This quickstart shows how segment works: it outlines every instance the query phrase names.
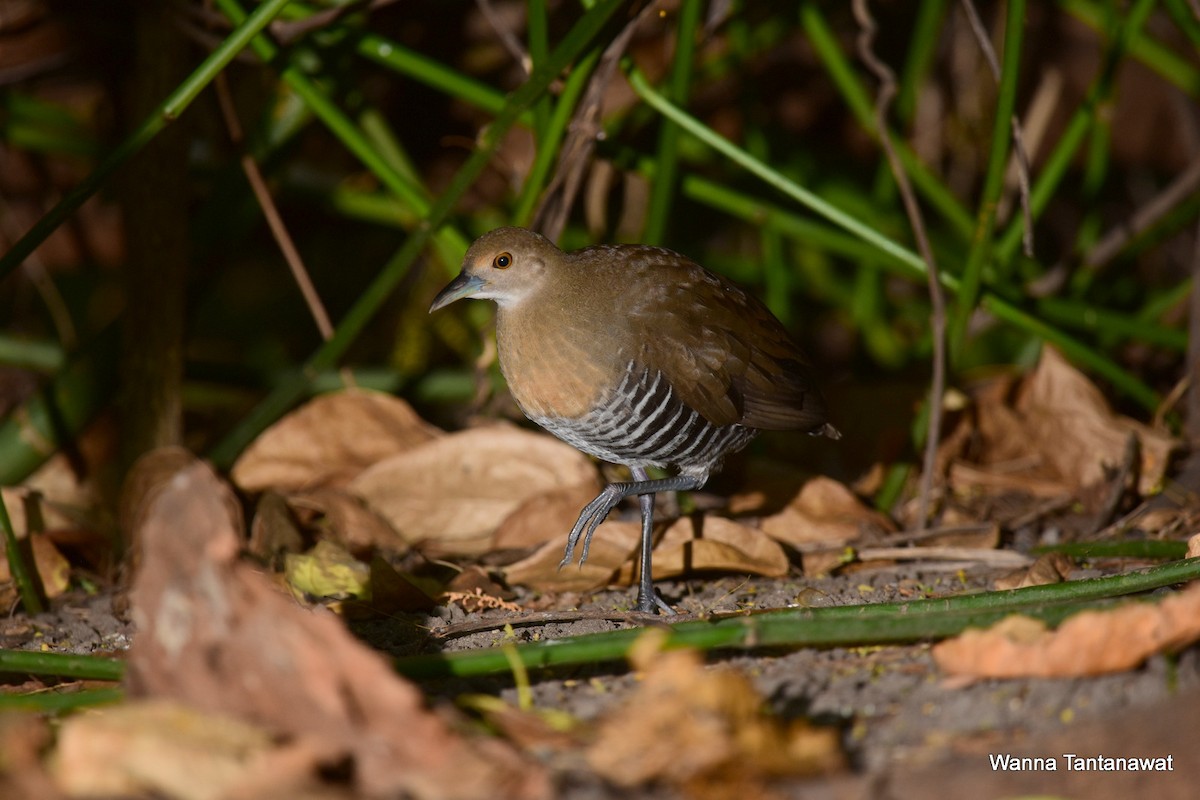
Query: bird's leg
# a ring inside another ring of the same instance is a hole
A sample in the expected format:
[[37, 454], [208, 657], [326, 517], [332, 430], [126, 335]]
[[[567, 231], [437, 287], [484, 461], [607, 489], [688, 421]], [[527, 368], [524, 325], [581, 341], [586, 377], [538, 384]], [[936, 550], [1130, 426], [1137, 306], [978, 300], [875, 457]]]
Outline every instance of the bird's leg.
[[[653, 514], [656, 494], [651, 493], [639, 494], [639, 501], [642, 517], [642, 533], [639, 564], [639, 579], [636, 609], [641, 612], [653, 613], [658, 608], [668, 615], [674, 615], [674, 611], [659, 596], [653, 586], [652, 566], [653, 526]], [[630, 468], [636, 482], [648, 482], [649, 478], [644, 468]]]
[[[641, 562], [644, 568], [643, 587], [650, 585], [649, 550], [652, 543], [652, 526], [653, 494], [662, 491], [688, 491], [700, 488], [704, 483], [704, 479], [696, 476], [680, 475], [662, 479], [650, 480], [642, 468], [633, 468], [634, 481], [609, 484], [596, 498], [585, 506], [568, 536], [564, 557], [560, 563], [561, 568], [572, 561], [575, 549], [582, 536], [583, 548], [579, 563], [583, 564], [587, 559], [590, 542], [595, 530], [606, 517], [624, 498], [634, 495], [642, 496], [642, 513], [643, 529]], [[649, 597], [643, 597], [639, 589], [639, 610], [653, 610], [657, 597], [650, 588]], [[647, 601], [649, 608], [641, 609], [643, 599]]]

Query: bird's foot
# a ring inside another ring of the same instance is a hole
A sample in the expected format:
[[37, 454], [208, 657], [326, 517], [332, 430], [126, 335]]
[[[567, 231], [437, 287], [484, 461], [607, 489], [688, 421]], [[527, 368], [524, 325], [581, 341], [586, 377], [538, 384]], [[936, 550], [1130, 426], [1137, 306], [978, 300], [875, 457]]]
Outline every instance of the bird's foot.
[[579, 561], [581, 568], [587, 559], [591, 541], [596, 529], [607, 516], [627, 495], [626, 484], [616, 483], [609, 485], [593, 500], [585, 506], [569, 534], [563, 558], [559, 565], [560, 569], [572, 562], [575, 549], [582, 537], [583, 547]]
[[636, 605], [636, 611], [643, 613], [655, 613], [659, 611], [668, 616], [673, 616], [677, 613], [659, 596], [657, 592], [651, 589], [648, 596], [639, 589]]

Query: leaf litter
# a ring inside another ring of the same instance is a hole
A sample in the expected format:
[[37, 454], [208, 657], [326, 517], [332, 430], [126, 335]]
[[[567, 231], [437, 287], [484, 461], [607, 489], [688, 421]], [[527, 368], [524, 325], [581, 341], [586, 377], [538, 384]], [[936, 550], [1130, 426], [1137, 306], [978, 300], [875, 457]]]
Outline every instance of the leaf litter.
[[[402, 401], [357, 391], [320, 397], [265, 433], [232, 473], [241, 490], [257, 498], [251, 549], [265, 562], [305, 566], [311, 577], [307, 586], [237, 559], [242, 547], [239, 505], [212, 473], [181, 450], [155, 454], [133, 473], [140, 486], [126, 492], [125, 530], [137, 529], [138, 579], [133, 595], [139, 640], [131, 653], [128, 708], [134, 729], [142, 713], [150, 738], [175, 735], [158, 718], [233, 720], [266, 738], [262, 749], [240, 749], [231, 736], [231, 766], [213, 767], [221, 786], [385, 794], [399, 788], [415, 796], [443, 796], [452, 784], [463, 796], [543, 796], [564, 774], [579, 777], [578, 753], [607, 786], [672, 786], [693, 796], [727, 796], [732, 791], [766, 791], [785, 772], [790, 777], [847, 770], [846, 748], [872, 754], [893, 728], [877, 723], [863, 739], [851, 728], [808, 728], [800, 720], [822, 712], [825, 694], [874, 660], [869, 653], [836, 649], [750, 662], [763, 675], [748, 683], [736, 673], [708, 668], [694, 655], [650, 648], [629, 679], [606, 676], [596, 685], [599, 714], [580, 704], [570, 680], [544, 679], [533, 686], [533, 709], [507, 702], [479, 713], [515, 745], [463, 733], [463, 716], [428, 711], [420, 690], [393, 675], [387, 661], [347, 635], [328, 608], [339, 609], [361, 634], [363, 623], [395, 626], [394, 614], [428, 608], [439, 600], [438, 584], [416, 577], [450, 557], [467, 564], [456, 586], [452, 575], [441, 579], [441, 604], [427, 613], [502, 619], [516, 610], [576, 603], [621, 604], [641, 529], [615, 514], [597, 532], [587, 567], [559, 569], [564, 533], [583, 503], [599, 490], [598, 470], [552, 438], [502, 425], [445, 434], [424, 423]], [[828, 478], [772, 470], [754, 491], [733, 497], [723, 512], [660, 521], [655, 564], [663, 580], [710, 576], [693, 584], [670, 584], [682, 605], [709, 609], [874, 601], [955, 592], [971, 587], [919, 561], [904, 568], [880, 555], [906, 540], [913, 548], [1009, 546], [1014, 530], [1052, 531], [1071, 516], [1054, 516], [1061, 502], [1009, 529], [987, 516], [996, 503], [1018, 491], [1026, 497], [1077, 497], [1085, 517], [1099, 501], [1131, 433], [1139, 439], [1136, 496], [1161, 483], [1174, 440], [1113, 413], [1100, 394], [1048, 347], [1038, 368], [1022, 379], [1002, 376], [974, 389], [941, 456], [946, 491], [942, 530], [919, 538], [897, 533], [892, 519], [866, 505], [853, 490]], [[882, 691], [898, 680], [914, 682], [891, 702], [912, 709], [933, 696], [942, 705], [981, 703], [971, 686], [927, 682], [931, 676], [1006, 674], [989, 663], [1041, 665], [1022, 674], [1095, 675], [1104, 669], [1126, 670], [1103, 679], [1152, 683], [1156, 653], [1176, 652], [1194, 639], [1187, 622], [1192, 606], [1131, 604], [1042, 631], [1017, 621], [970, 633], [925, 653], [908, 647], [882, 650], [907, 656], [850, 692], [869, 708], [876, 678]], [[979, 587], [1021, 586], [1096, 574], [1094, 568], [1061, 556], [1045, 556], [1015, 573], [987, 573]], [[552, 636], [587, 630], [587, 625], [546, 625], [516, 635]], [[104, 713], [67, 720], [82, 739], [117, 735], [79, 722]], [[147, 786], [168, 796], [194, 797], [143, 770]], [[1032, 707], [989, 725], [1035, 726]], [[793, 754], [807, 741], [819, 756], [809, 772]], [[462, 648], [497, 642], [484, 633], [445, 644]], [[547, 725], [542, 713], [558, 708], [568, 711], [569, 725]], [[800, 690], [803, 713], [773, 714]], [[849, 726], [855, 715], [838, 706], [825, 708]], [[988, 716], [967, 713], [966, 723], [986, 727]], [[329, 438], [331, 417], [360, 421], [338, 427]], [[1098, 682], [1093, 698], [1120, 696]], [[804, 689], [807, 674], [824, 683]]]

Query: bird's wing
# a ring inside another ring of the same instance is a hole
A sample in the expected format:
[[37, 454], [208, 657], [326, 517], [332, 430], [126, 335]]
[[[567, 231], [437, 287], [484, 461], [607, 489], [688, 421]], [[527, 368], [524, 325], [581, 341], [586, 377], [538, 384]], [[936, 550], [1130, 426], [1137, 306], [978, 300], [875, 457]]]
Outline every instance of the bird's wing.
[[661, 371], [683, 401], [717, 426], [739, 423], [760, 429], [822, 431], [826, 421], [825, 406], [814, 381], [809, 363], [768, 309], [759, 300], [681, 256], [661, 257], [668, 252], [648, 247], [643, 259], [651, 263], [638, 270], [636, 257], [628, 274], [648, 277], [631, 282], [629, 320], [633, 342], [638, 342], [637, 360], [649, 369]]

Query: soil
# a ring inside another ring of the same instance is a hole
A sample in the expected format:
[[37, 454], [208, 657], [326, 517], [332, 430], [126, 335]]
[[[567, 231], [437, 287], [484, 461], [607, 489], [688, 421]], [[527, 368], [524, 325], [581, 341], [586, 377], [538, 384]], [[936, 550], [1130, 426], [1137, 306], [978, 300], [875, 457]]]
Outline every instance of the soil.
[[[728, 652], [709, 655], [710, 664], [736, 669], [750, 678], [773, 713], [785, 718], [804, 718], [839, 730], [853, 770], [849, 776], [780, 784], [784, 796], [874, 797], [943, 796], [969, 791], [980, 797], [1039, 792], [1095, 797], [1124, 797], [1137, 788], [1151, 788], [1157, 797], [1191, 797], [1200, 774], [1195, 716], [1200, 709], [1200, 648], [1194, 647], [1174, 656], [1157, 656], [1135, 671], [1084, 679], [949, 681], [935, 667], [927, 644], [887, 647], [807, 649], [789, 652]], [[682, 613], [706, 613], [801, 604], [823, 606], [900, 600], [919, 592], [945, 595], [988, 586], [996, 572], [888, 567], [817, 579], [737, 580], [730, 578], [661, 583], [659, 592]], [[133, 634], [131, 623], [114, 613], [110, 595], [73, 596], [33, 619], [11, 618], [0, 624], [0, 646], [82, 653], [123, 651]], [[533, 675], [533, 705], [558, 710], [584, 722], [595, 720], [625, 700], [640, 679], [621, 665], [595, 665]], [[356, 634], [384, 652], [405, 656], [432, 645], [421, 629], [493, 619], [497, 628], [441, 641], [436, 646], [451, 650], [494, 646], [504, 637], [503, 620], [510, 612], [492, 610], [470, 614], [453, 605], [439, 607], [434, 615], [353, 624]], [[988, 754], [1019, 753], [1059, 758], [1062, 754], [1174, 756], [1175, 771], [1154, 773], [1009, 772], [992, 770]], [[558, 765], [559, 793], [569, 797], [674, 797], [675, 790], [661, 787], [633, 794], [616, 790], [578, 765]], [[465, 693], [494, 693], [515, 706], [518, 692], [509, 678], [430, 681], [423, 686], [432, 703], [450, 704]], [[610, 611], [629, 607], [631, 589], [557, 598], [516, 597], [521, 605]], [[516, 628], [518, 641], [572, 636], [628, 626], [612, 620], [587, 619]]]

